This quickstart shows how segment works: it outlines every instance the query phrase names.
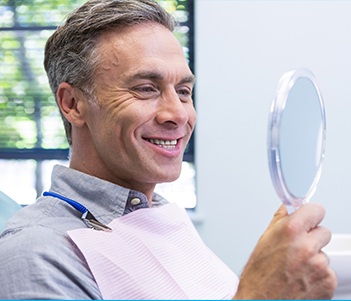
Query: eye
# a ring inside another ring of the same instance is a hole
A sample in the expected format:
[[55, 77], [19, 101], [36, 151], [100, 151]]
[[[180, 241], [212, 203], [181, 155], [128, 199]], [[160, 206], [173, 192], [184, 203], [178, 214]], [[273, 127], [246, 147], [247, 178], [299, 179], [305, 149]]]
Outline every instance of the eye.
[[142, 99], [148, 99], [157, 97], [161, 94], [160, 93], [159, 89], [153, 85], [148, 84], [146, 85], [140, 85], [132, 88], [130, 91], [135, 97]]
[[192, 101], [192, 89], [188, 87], [181, 87], [176, 90], [177, 94], [178, 94], [181, 101]]

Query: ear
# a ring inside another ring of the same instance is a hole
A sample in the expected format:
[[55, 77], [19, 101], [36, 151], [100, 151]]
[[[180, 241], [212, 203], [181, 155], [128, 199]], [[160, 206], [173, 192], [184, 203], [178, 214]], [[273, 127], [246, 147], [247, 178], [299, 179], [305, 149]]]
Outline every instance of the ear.
[[82, 127], [85, 123], [83, 111], [84, 101], [81, 97], [81, 95], [77, 93], [77, 90], [68, 83], [64, 82], [59, 85], [57, 93], [57, 101], [60, 109], [65, 118], [73, 125], [78, 127]]

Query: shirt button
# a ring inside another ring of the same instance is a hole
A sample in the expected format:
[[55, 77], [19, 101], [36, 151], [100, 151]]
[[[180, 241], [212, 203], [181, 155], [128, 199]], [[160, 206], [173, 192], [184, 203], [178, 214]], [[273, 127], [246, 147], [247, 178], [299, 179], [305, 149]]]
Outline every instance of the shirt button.
[[133, 198], [131, 201], [131, 205], [135, 206], [139, 204], [140, 204], [141, 200], [138, 198]]

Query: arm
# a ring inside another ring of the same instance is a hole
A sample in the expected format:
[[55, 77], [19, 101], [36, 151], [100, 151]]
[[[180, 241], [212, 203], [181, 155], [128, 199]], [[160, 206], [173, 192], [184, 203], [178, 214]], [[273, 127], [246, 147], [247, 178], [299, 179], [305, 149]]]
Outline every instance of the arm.
[[337, 283], [336, 275], [329, 267], [328, 257], [320, 250], [331, 240], [331, 232], [319, 225], [325, 215], [325, 211], [319, 204], [306, 204], [289, 216], [283, 204], [276, 213], [271, 223], [260, 239], [242, 273], [237, 292], [233, 299], [324, 299], [331, 298], [336, 287]]
[[75, 249], [70, 241], [60, 232], [41, 226], [35, 226], [15, 231], [10, 235], [3, 235], [0, 240], [0, 278], [1, 282], [0, 299], [101, 299], [101, 294], [93, 277], [80, 253]]

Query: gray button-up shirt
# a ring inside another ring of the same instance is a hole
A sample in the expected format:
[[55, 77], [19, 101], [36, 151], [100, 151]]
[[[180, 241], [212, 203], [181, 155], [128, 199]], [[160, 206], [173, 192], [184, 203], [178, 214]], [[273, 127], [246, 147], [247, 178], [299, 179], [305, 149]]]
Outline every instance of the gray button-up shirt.
[[[10, 221], [0, 236], [0, 299], [102, 299], [99, 289], [82, 254], [75, 248], [65, 232], [69, 230], [88, 227], [81, 218], [81, 213], [65, 202], [57, 198], [48, 196], [39, 198], [36, 203], [20, 210]], [[98, 221], [104, 224], [110, 223], [113, 219], [138, 209], [148, 207], [148, 202], [146, 196], [139, 192], [124, 188], [114, 184], [62, 166], [57, 165], [53, 169], [51, 191], [81, 203], [91, 212]], [[154, 193], [152, 206], [158, 206], [168, 203], [160, 196]]]

